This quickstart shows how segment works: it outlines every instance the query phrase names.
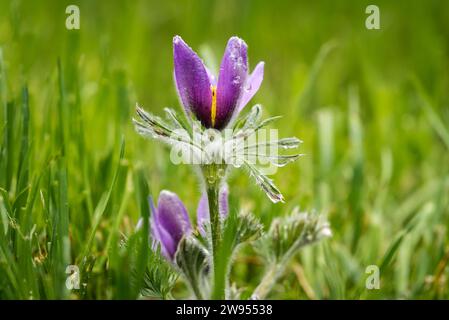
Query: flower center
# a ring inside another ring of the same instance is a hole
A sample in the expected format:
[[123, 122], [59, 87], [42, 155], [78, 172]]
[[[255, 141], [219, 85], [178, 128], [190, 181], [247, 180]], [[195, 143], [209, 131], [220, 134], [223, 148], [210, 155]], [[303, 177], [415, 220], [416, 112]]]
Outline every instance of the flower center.
[[211, 114], [211, 119], [212, 127], [216, 126], [215, 125], [216, 115], [216, 89], [217, 87], [213, 85], [211, 85], [212, 97]]

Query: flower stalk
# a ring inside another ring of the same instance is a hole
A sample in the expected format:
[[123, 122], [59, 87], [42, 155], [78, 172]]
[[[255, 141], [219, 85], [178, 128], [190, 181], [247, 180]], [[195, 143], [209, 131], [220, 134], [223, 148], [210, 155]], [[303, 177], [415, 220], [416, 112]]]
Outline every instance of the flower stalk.
[[286, 269], [289, 262], [298, 249], [293, 247], [286, 253], [278, 263], [274, 262], [268, 267], [261, 281], [254, 291], [252, 295], [252, 299], [262, 300], [266, 299], [267, 295], [271, 292], [274, 286], [282, 275], [283, 275]]
[[213, 284], [212, 299], [224, 299], [225, 289], [225, 275], [220, 272], [218, 268], [219, 262], [219, 249], [221, 241], [221, 221], [219, 209], [219, 191], [225, 169], [221, 164], [209, 164], [203, 166], [203, 173], [205, 180], [207, 197], [208, 201], [210, 217], [210, 230], [212, 254], [213, 274]]
[[137, 132], [141, 135], [159, 140], [172, 147], [171, 159], [175, 164], [182, 160], [198, 169], [203, 191], [197, 207], [197, 225], [192, 224], [184, 204], [174, 192], [162, 191], [156, 207], [150, 199], [151, 216], [150, 220], [153, 249], [161, 248], [161, 252], [177, 272], [181, 273], [196, 299], [210, 298], [215, 300], [235, 297], [228, 285], [228, 277], [232, 261], [239, 245], [245, 242], [252, 242], [267, 260], [267, 272], [253, 294], [253, 299], [264, 299], [285, 271], [289, 261], [302, 246], [310, 244], [330, 235], [329, 225], [320, 223], [318, 219], [305, 213], [296, 212], [286, 219], [275, 219], [268, 233], [263, 233], [263, 227], [253, 215], [230, 212], [228, 202], [229, 190], [225, 175], [231, 167], [244, 168], [273, 203], [284, 202], [284, 197], [269, 176], [278, 168], [298, 159], [301, 154], [279, 154], [277, 150], [290, 150], [298, 147], [301, 141], [294, 137], [278, 139], [277, 133], [271, 134], [268, 141], [263, 139], [265, 127], [280, 117], [261, 119], [262, 107], [256, 104], [245, 116], [239, 114], [257, 92], [263, 80], [264, 62], [259, 62], [253, 72], [249, 73], [247, 46], [243, 39], [231, 36], [226, 47], [217, 77], [206, 67], [201, 59], [178, 35], [173, 38], [174, 75], [177, 91], [185, 112], [187, 122], [170, 109], [166, 109], [166, 120], [137, 107], [137, 113], [140, 120], [133, 119]]
[[261, 281], [252, 294], [251, 298], [255, 300], [261, 300], [265, 299], [274, 286], [274, 285], [284, 270], [286, 268], [280, 264], [274, 264], [269, 267]]

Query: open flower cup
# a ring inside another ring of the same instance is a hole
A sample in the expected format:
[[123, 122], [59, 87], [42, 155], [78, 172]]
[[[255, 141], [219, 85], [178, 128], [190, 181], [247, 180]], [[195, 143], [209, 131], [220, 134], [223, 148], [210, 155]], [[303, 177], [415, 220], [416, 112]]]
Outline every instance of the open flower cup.
[[238, 115], [259, 89], [263, 79], [264, 67], [264, 62], [258, 63], [251, 75], [248, 74], [249, 69], [246, 43], [241, 39], [237, 37], [230, 38], [226, 47], [222, 60], [219, 73], [217, 77], [207, 68], [199, 57], [179, 36], [175, 36], [173, 40], [174, 64], [174, 74], [176, 86], [180, 99], [187, 114], [192, 114], [207, 128], [223, 129], [230, 123], [231, 119]]

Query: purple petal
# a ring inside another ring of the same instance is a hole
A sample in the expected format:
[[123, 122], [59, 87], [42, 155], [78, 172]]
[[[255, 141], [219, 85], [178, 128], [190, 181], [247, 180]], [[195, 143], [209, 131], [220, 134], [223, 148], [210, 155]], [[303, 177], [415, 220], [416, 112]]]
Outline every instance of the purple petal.
[[206, 193], [203, 193], [199, 201], [197, 209], [197, 225], [201, 234], [205, 236], [204, 224], [210, 219], [209, 212], [209, 208], [208, 201]]
[[220, 190], [219, 197], [219, 212], [221, 216], [221, 217], [225, 217], [228, 215], [229, 207], [229, 200], [228, 202], [229, 190], [227, 183], [223, 184]]
[[214, 128], [221, 129], [226, 126], [232, 116], [242, 92], [244, 83], [245, 83], [248, 71], [247, 46], [243, 40], [237, 37], [232, 37], [228, 42], [221, 64], [220, 69], [217, 86], [216, 114], [215, 121], [212, 120]]
[[[197, 209], [197, 224], [201, 234], [205, 235], [204, 224], [210, 220], [210, 214], [208, 201], [207, 194], [203, 193], [199, 201]], [[227, 184], [225, 184], [220, 188], [219, 199], [219, 212], [221, 217], [223, 218], [227, 216], [229, 208], [228, 201], [228, 197], [229, 193]]]
[[181, 100], [187, 112], [193, 112], [198, 119], [207, 127], [211, 127], [211, 111], [212, 97], [211, 84], [208, 73], [202, 61], [198, 56], [179, 36], [175, 36], [173, 40], [174, 64], [174, 73], [176, 86]]
[[164, 256], [170, 260], [173, 260], [175, 254], [177, 249], [178, 242], [175, 242], [173, 238], [171, 236], [165, 229], [159, 227], [155, 227], [158, 229], [158, 234], [159, 240], [155, 243], [153, 245], [153, 249], [156, 249], [156, 246], [158, 242], [161, 246], [161, 251]]
[[259, 62], [255, 68], [252, 73], [247, 79], [243, 89], [242, 95], [239, 101], [237, 109], [239, 113], [246, 105], [251, 99], [259, 89], [261, 84], [263, 80], [264, 70], [264, 62]]
[[[177, 195], [174, 193], [164, 190], [159, 195], [157, 212], [155, 224], [158, 228], [158, 236], [160, 237], [160, 241], [167, 249], [172, 257], [176, 251], [177, 245], [183, 236], [191, 232], [191, 226], [189, 217], [186, 209], [184, 205]], [[173, 245], [170, 243], [169, 238], [173, 240]], [[165, 241], [169, 241], [166, 244]]]
[[150, 223], [153, 242], [152, 244], [153, 250], [157, 250], [157, 246], [159, 243], [161, 247], [161, 251], [164, 256], [170, 260], [172, 260], [176, 251], [177, 247], [177, 243], [173, 239], [170, 234], [167, 233], [160, 225], [158, 212], [154, 205], [153, 201], [151, 197], [149, 197], [149, 200], [151, 212]]

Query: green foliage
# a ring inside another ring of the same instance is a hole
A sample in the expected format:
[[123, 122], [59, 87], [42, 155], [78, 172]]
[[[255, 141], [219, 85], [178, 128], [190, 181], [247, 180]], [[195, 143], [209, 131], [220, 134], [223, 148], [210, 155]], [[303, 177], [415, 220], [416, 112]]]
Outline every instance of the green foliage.
[[300, 212], [299, 208], [295, 207], [294, 211], [287, 217], [276, 218], [272, 223], [269, 231], [258, 242], [256, 247], [261, 254], [270, 263], [283, 263], [283, 260], [288, 260], [301, 248], [307, 245], [318, 241], [331, 235], [331, 231], [327, 222], [323, 220], [324, 218], [315, 213]]
[[148, 297], [164, 299], [168, 299], [172, 297], [171, 292], [175, 284], [178, 277], [174, 271], [172, 266], [170, 266], [166, 259], [161, 255], [159, 250], [154, 252], [150, 251], [147, 269], [144, 278], [144, 282], [141, 293], [144, 297]]

